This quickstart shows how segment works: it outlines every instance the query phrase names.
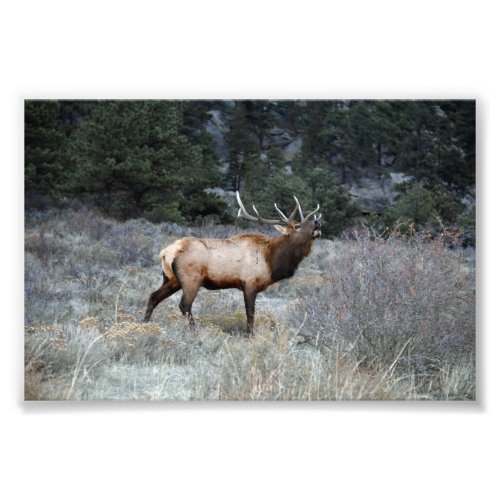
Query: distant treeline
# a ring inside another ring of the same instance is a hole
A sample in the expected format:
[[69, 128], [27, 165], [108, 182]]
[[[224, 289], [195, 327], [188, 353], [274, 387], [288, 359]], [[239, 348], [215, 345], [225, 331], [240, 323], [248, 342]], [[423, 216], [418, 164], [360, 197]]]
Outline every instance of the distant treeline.
[[[321, 204], [326, 234], [332, 236], [349, 227], [360, 213], [343, 187], [365, 175], [374, 175], [383, 180], [392, 172], [404, 172], [413, 180], [402, 184], [400, 200], [380, 214], [370, 214], [368, 223], [378, 226], [389, 226], [399, 219], [411, 220], [421, 228], [437, 215], [445, 224], [467, 228], [474, 225], [474, 210], [463, 203], [464, 196], [474, 194], [475, 176], [475, 101], [402, 101], [380, 100], [304, 101], [158, 101], [97, 101], [31, 100], [25, 102], [25, 188], [27, 209], [66, 204], [79, 200], [117, 218], [145, 217], [153, 221], [169, 221], [187, 224], [234, 221], [234, 212], [212, 189], [242, 190], [245, 200], [257, 205], [262, 213], [271, 214], [275, 202], [285, 210], [292, 208], [292, 195], [296, 195], [306, 208]], [[276, 129], [288, 131], [291, 137], [302, 139], [300, 151], [287, 163], [280, 145], [273, 146], [272, 135]], [[223, 159], [217, 155], [216, 143], [206, 127], [215, 109], [227, 121], [223, 133], [227, 151]]]

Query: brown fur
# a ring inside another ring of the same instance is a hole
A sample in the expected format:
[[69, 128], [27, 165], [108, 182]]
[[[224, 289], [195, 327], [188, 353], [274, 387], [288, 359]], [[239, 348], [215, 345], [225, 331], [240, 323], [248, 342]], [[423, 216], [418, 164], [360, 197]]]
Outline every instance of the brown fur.
[[283, 235], [278, 237], [268, 237], [259, 233], [242, 234], [228, 239], [216, 239], [184, 238], [167, 247], [160, 253], [165, 282], [160, 288], [151, 294], [144, 320], [149, 320], [154, 309], [160, 302], [182, 288], [183, 292], [180, 305], [181, 312], [188, 316], [190, 324], [195, 324], [190, 309], [201, 285], [210, 290], [235, 288], [243, 291], [247, 316], [247, 335], [252, 334], [256, 294], [276, 282], [293, 276], [299, 264], [311, 251], [313, 239], [319, 235], [320, 221], [304, 222], [300, 224], [293, 221], [285, 227], [280, 229]]

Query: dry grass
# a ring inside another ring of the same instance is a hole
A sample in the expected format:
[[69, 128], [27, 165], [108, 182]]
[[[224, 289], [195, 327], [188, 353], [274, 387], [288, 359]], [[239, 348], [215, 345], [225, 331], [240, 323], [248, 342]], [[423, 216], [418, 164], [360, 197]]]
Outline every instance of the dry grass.
[[319, 241], [294, 278], [274, 286], [257, 298], [256, 337], [244, 339], [245, 319], [242, 293], [230, 290], [215, 292], [201, 290], [192, 310], [198, 325], [190, 330], [178, 310], [179, 293], [161, 304], [155, 312], [152, 323], [140, 324], [149, 293], [161, 284], [161, 272], [157, 259], [158, 249], [182, 233], [227, 236], [231, 228], [183, 229], [144, 221], [114, 222], [87, 211], [35, 213], [26, 220], [26, 258], [25, 399], [229, 399], [234, 400], [475, 399], [474, 261], [472, 253], [449, 249], [439, 241], [427, 241], [418, 237], [379, 239], [366, 236], [344, 241]]

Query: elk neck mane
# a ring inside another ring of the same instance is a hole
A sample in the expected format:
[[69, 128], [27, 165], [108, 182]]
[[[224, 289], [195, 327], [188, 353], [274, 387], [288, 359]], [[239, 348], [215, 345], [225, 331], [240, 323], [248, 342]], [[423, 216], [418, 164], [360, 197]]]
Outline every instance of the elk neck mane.
[[303, 239], [294, 240], [287, 236], [282, 236], [269, 239], [268, 250], [266, 258], [271, 271], [271, 278], [273, 282], [292, 277], [301, 261], [310, 254], [312, 247], [312, 240], [301, 240]]

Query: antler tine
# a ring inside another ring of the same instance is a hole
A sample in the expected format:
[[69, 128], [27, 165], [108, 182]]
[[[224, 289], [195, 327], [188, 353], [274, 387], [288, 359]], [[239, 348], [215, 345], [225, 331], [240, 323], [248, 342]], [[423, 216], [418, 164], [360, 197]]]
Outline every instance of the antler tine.
[[302, 223], [305, 220], [303, 216], [302, 210], [299, 202], [296, 196], [294, 196], [294, 198], [296, 202], [296, 208], [295, 208], [293, 213], [295, 216], [295, 212], [298, 207], [300, 217]]
[[[316, 209], [314, 210], [306, 216], [303, 220], [303, 221], [307, 221], [312, 215], [319, 211], [320, 207], [320, 205], [318, 204]], [[318, 220], [321, 216], [321, 213], [320, 216], [319, 215]], [[316, 220], [316, 217], [315, 218]]]
[[296, 201], [296, 204], [289, 218], [291, 220], [293, 220], [297, 211], [299, 205], [298, 205]]
[[292, 217], [288, 218], [278, 207], [276, 203], [274, 203], [275, 208], [280, 216], [281, 222], [283, 222], [287, 224], [289, 223]]
[[249, 214], [248, 213], [243, 205], [238, 191], [236, 191], [236, 196], [238, 203], [240, 207], [238, 213], [238, 217], [244, 218], [248, 220], [254, 221], [254, 222], [259, 220], [255, 217]]

